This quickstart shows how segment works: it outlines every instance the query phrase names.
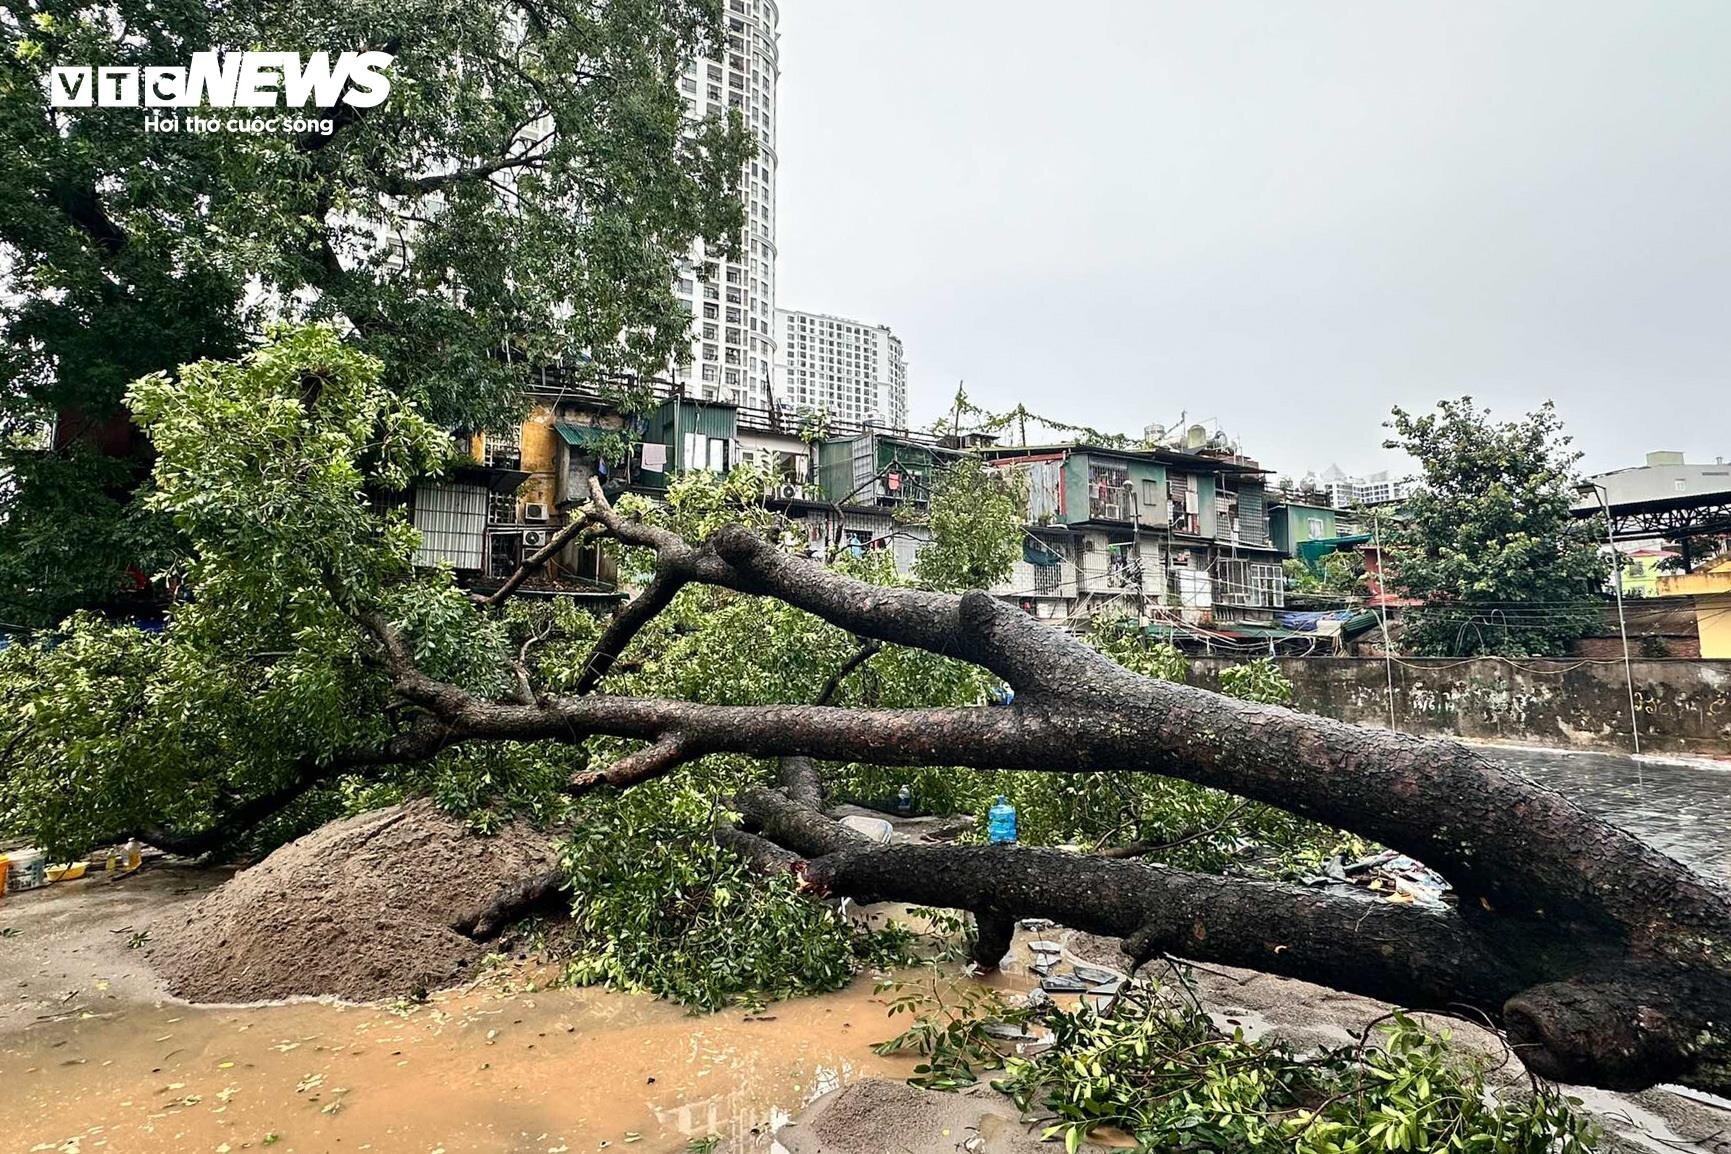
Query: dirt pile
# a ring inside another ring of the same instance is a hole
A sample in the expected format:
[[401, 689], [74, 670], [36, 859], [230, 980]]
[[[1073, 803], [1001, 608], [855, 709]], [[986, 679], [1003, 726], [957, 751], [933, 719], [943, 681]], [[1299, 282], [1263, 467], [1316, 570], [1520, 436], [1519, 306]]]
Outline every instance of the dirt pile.
[[355, 1001], [393, 999], [454, 984], [488, 949], [466, 932], [495, 901], [557, 865], [557, 845], [551, 837], [517, 823], [494, 836], [478, 836], [427, 801], [414, 801], [325, 825], [241, 872], [181, 916], [155, 926], [150, 959], [174, 994], [196, 1002], [246, 1002], [300, 995], [328, 995]]

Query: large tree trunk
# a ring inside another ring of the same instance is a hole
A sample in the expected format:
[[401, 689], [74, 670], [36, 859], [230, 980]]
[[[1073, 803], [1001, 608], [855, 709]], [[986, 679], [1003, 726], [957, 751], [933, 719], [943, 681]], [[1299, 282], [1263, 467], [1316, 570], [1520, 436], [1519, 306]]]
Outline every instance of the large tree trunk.
[[[1541, 1074], [1623, 1089], [1672, 1079], [1719, 1092], [1731, 1087], [1731, 901], [1722, 889], [1522, 774], [1456, 742], [1419, 739], [1244, 702], [1132, 674], [1082, 643], [982, 593], [957, 596], [871, 586], [787, 553], [740, 527], [724, 529], [700, 544], [616, 516], [597, 491], [588, 517], [596, 530], [657, 553], [655, 595], [623, 609], [590, 658], [590, 689], [643, 625], [684, 584], [698, 582], [779, 599], [871, 641], [917, 647], [978, 664], [1016, 688], [1013, 707], [869, 711], [817, 705], [733, 707], [597, 695], [490, 702], [420, 673], [406, 644], [386, 622], [369, 622], [393, 669], [398, 693], [427, 712], [442, 741], [580, 741], [597, 734], [642, 739], [649, 744], [607, 769], [578, 776], [573, 791], [638, 783], [713, 751], [784, 759], [783, 791], [748, 789], [737, 801], [751, 828], [720, 835], [765, 868], [797, 869], [811, 889], [868, 900], [891, 898], [974, 911], [985, 955], [1007, 943], [1010, 919], [1035, 915], [1124, 940], [1137, 957], [1167, 953], [1252, 967], [1420, 1007], [1472, 1007], [1505, 1026], [1528, 1066]], [[1281, 885], [1205, 876], [1137, 862], [1022, 848], [871, 846], [823, 816], [811, 762], [802, 759], [1043, 771], [1153, 773], [1211, 786], [1371, 838], [1418, 858], [1447, 877], [1460, 897], [1458, 910], [1438, 913]]]

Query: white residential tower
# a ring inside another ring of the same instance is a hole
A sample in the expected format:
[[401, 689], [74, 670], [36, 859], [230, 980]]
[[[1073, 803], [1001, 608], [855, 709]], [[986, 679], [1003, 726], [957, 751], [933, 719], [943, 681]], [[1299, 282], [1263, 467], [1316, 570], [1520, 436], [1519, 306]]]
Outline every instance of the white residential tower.
[[707, 254], [699, 241], [678, 278], [677, 293], [693, 311], [692, 361], [675, 372], [677, 379], [687, 382], [690, 395], [768, 408], [775, 343], [774, 327], [776, 131], [776, 90], [778, 78], [778, 10], [772, 0], [726, 0], [727, 52], [723, 59], [700, 59], [681, 77], [681, 89], [695, 116], [738, 110], [759, 141], [759, 151], [744, 173], [743, 197], [748, 214], [741, 257], [733, 261]]
[[823, 411], [834, 417], [855, 422], [871, 421], [887, 428], [906, 429], [908, 417], [907, 375], [902, 342], [885, 326], [824, 314], [778, 309], [775, 313], [776, 345], [774, 386], [778, 403], [796, 410]]

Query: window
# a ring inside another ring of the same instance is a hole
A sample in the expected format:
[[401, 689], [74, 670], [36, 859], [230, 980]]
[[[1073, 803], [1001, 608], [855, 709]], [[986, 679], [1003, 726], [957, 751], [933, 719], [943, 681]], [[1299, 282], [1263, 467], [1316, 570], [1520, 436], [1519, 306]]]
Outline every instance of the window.
[[693, 432], [684, 435], [684, 468], [689, 469], [705, 469], [724, 473], [729, 467], [729, 456], [730, 442], [722, 438], [716, 438]]
[[1307, 530], [1307, 540], [1322, 540], [1325, 535], [1324, 520], [1320, 517], [1309, 517], [1306, 522]]
[[521, 456], [520, 437], [522, 432], [518, 429], [506, 434], [488, 433], [484, 440], [483, 464], [488, 467], [515, 470], [520, 468]]

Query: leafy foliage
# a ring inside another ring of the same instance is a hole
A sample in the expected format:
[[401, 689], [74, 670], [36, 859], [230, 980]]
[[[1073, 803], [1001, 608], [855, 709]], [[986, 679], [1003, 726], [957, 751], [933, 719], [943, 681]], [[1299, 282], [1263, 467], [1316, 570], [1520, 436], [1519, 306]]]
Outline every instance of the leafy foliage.
[[1362, 554], [1356, 551], [1337, 551], [1323, 556], [1314, 570], [1302, 560], [1292, 557], [1282, 563], [1289, 590], [1296, 593], [1313, 594], [1356, 599], [1365, 597], [1370, 590]]
[[927, 588], [952, 592], [986, 589], [1007, 577], [1022, 548], [1021, 503], [1007, 485], [999, 471], [988, 467], [975, 457], [968, 455], [942, 470], [934, 487], [926, 518], [938, 547], [927, 547], [917, 556], [914, 567], [915, 580]]
[[[236, 356], [271, 319], [328, 321], [385, 364], [384, 385], [441, 424], [485, 425], [517, 410], [526, 366], [567, 359], [579, 373], [658, 372], [686, 353], [689, 314], [672, 292], [677, 264], [700, 236], [714, 252], [737, 249], [745, 220], [737, 189], [754, 144], [737, 114], [689, 122], [678, 78], [693, 56], [714, 54], [725, 33], [721, 0], [544, 0], [444, 0], [210, 4], [104, 0], [60, 0], [0, 11], [0, 152], [13, 159], [0, 174], [0, 330], [0, 468], [17, 482], [0, 500], [0, 605], [9, 619], [45, 625], [112, 592], [126, 565], [149, 566], [178, 543], [163, 520], [144, 517], [129, 496], [145, 469], [120, 404], [127, 381], [201, 359]], [[305, 54], [339, 45], [392, 51], [390, 98], [369, 110], [339, 109], [331, 134], [143, 132], [141, 109], [49, 107], [47, 78], [56, 64], [156, 65], [221, 46], [258, 45]], [[76, 450], [27, 448], [10, 434], [55, 414]], [[120, 457], [108, 470], [61, 457], [100, 445]], [[82, 512], [78, 533], [57, 518], [69, 509]]]
[[150, 505], [173, 524], [193, 550], [183, 575], [199, 595], [176, 606], [160, 635], [84, 613], [55, 631], [0, 653], [0, 746], [11, 750], [0, 781], [5, 827], [53, 846], [77, 850], [136, 825], [158, 824], [196, 831], [237, 801], [269, 793], [295, 778], [304, 766], [347, 750], [376, 748], [389, 738], [386, 676], [369, 662], [353, 613], [376, 610], [404, 620], [430, 670], [485, 692], [503, 686], [506, 624], [480, 621], [446, 574], [417, 574], [411, 565], [415, 536], [400, 514], [378, 515], [369, 498], [440, 464], [450, 441], [384, 388], [379, 365], [322, 326], [284, 332], [247, 359], [187, 365], [178, 376], [141, 378], [129, 396], [157, 451]]
[[1404, 504], [1401, 516], [1380, 526], [1394, 590], [1425, 603], [1407, 614], [1401, 641], [1413, 653], [1431, 656], [1558, 656], [1598, 622], [1589, 590], [1602, 587], [1608, 566], [1599, 552], [1595, 526], [1572, 516], [1574, 466], [1578, 460], [1552, 403], [1516, 421], [1498, 422], [1469, 398], [1440, 402], [1436, 412], [1416, 416], [1396, 407], [1386, 447], [1404, 449], [1423, 469], [1423, 486]]
[[1243, 700], [1265, 704], [1290, 705], [1293, 699], [1293, 686], [1272, 659], [1263, 658], [1228, 667], [1220, 673], [1221, 690], [1228, 695]]
[[[1003, 1070], [995, 1086], [1009, 1094], [1021, 1110], [1046, 1121], [1045, 1138], [1061, 1138], [1070, 1151], [1101, 1126], [1115, 1126], [1145, 1151], [1285, 1149], [1304, 1154], [1368, 1154], [1372, 1151], [1481, 1151], [1487, 1154], [1576, 1154], [1596, 1148], [1599, 1134], [1576, 1105], [1548, 1086], [1534, 1084], [1527, 1093], [1489, 1087], [1487, 1059], [1460, 1056], [1441, 1037], [1401, 1014], [1390, 1017], [1376, 1046], [1363, 1043], [1302, 1058], [1283, 1042], [1222, 1033], [1193, 998], [1139, 979], [1103, 1009], [1084, 1002], [1069, 1010], [1053, 1004], [1011, 1007], [990, 990], [917, 993], [898, 999], [891, 1011], [917, 1014], [912, 1027], [879, 1047], [880, 1052], [915, 1051], [925, 1057], [911, 1082], [939, 1089], [967, 1087], [988, 1071]], [[1050, 1033], [1051, 1045], [1030, 1057], [1005, 1056], [986, 1028], [993, 1023]]]
[[793, 874], [764, 877], [710, 839], [711, 803], [691, 789], [660, 783], [587, 814], [567, 848], [565, 860], [574, 895], [574, 952], [567, 966], [567, 978], [580, 984], [605, 983], [643, 989], [700, 1010], [838, 989], [865, 967], [910, 962], [911, 935], [901, 930], [864, 930], [828, 906], [799, 894]]

